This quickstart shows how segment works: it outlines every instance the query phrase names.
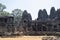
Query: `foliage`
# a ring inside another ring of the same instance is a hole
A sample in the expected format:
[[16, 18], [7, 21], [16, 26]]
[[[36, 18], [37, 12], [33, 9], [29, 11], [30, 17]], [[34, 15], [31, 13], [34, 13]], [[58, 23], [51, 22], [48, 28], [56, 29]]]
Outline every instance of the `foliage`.
[[8, 12], [4, 11], [2, 12], [0, 12], [0, 16], [6, 16], [10, 15]]
[[14, 24], [17, 26], [19, 26], [20, 22], [22, 18], [23, 11], [22, 11], [19, 9], [15, 9], [12, 11], [12, 15], [14, 16]]
[[2, 10], [6, 9], [6, 6], [0, 3], [0, 11], [4, 11]]
[[2, 10], [6, 9], [6, 6], [0, 3], [0, 16], [6, 16], [10, 15], [9, 12], [4, 11]]

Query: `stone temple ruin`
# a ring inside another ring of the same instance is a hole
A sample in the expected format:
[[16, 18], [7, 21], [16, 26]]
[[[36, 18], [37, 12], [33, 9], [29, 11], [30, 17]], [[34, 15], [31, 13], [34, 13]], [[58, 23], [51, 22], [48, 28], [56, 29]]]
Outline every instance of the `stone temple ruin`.
[[18, 26], [16, 27], [14, 24], [14, 16], [0, 16], [0, 35], [13, 35], [18, 34], [22, 35], [20, 34], [27, 35], [60, 35], [60, 9], [57, 9], [56, 12], [54, 7], [52, 7], [50, 11], [50, 15], [47, 15], [47, 13], [45, 9], [41, 10], [39, 10], [38, 14], [38, 18], [36, 20], [32, 20], [32, 18], [30, 14], [28, 13], [27, 13], [26, 9], [23, 13], [22, 18]]
[[12, 16], [0, 16], [0, 35], [6, 32], [13, 32], [14, 29], [12, 28], [14, 27], [13, 23], [14, 17]]

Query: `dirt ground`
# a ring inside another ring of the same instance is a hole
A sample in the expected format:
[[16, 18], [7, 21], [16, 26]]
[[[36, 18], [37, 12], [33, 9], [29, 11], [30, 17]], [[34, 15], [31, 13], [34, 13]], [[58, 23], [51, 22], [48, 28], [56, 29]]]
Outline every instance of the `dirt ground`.
[[11, 38], [7, 37], [9, 38], [0, 38], [0, 40], [40, 40], [48, 38], [52, 39], [51, 38], [55, 36], [18, 36], [20, 37], [15, 37]]

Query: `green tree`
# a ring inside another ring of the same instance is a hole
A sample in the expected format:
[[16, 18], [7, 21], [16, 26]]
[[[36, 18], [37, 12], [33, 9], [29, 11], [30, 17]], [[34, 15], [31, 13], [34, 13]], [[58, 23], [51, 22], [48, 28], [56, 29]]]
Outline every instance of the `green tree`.
[[6, 6], [0, 3], [0, 11], [4, 11], [2, 10], [6, 9]]
[[14, 20], [15, 26], [19, 26], [20, 22], [22, 18], [23, 11], [22, 11], [19, 9], [14, 9], [12, 12], [13, 17], [14, 15]]
[[21, 20], [22, 18], [23, 11], [22, 11], [19, 9], [15, 9], [13, 10], [11, 15], [13, 15], [14, 19], [14, 24], [15, 32], [17, 32], [18, 28], [19, 30]]
[[2, 10], [6, 9], [6, 6], [0, 3], [0, 16], [6, 16], [10, 15], [9, 12], [4, 11]]
[[10, 15], [9, 12], [3, 11], [4, 12], [0, 12], [0, 16], [9, 16]]

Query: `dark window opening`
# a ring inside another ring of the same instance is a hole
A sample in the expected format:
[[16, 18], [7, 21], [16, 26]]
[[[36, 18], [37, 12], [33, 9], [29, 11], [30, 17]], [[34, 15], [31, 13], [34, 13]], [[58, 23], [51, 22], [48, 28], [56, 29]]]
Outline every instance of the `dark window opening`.
[[24, 20], [24, 23], [26, 23], [26, 20]]
[[33, 31], [36, 31], [36, 27], [34, 26], [32, 27]]
[[56, 24], [55, 26], [54, 24], [54, 28], [57, 28]]
[[59, 25], [60, 27], [60, 24]]
[[5, 19], [5, 22], [7, 22], [7, 19]]
[[43, 27], [43, 31], [47, 31], [47, 29], [44, 25]]

